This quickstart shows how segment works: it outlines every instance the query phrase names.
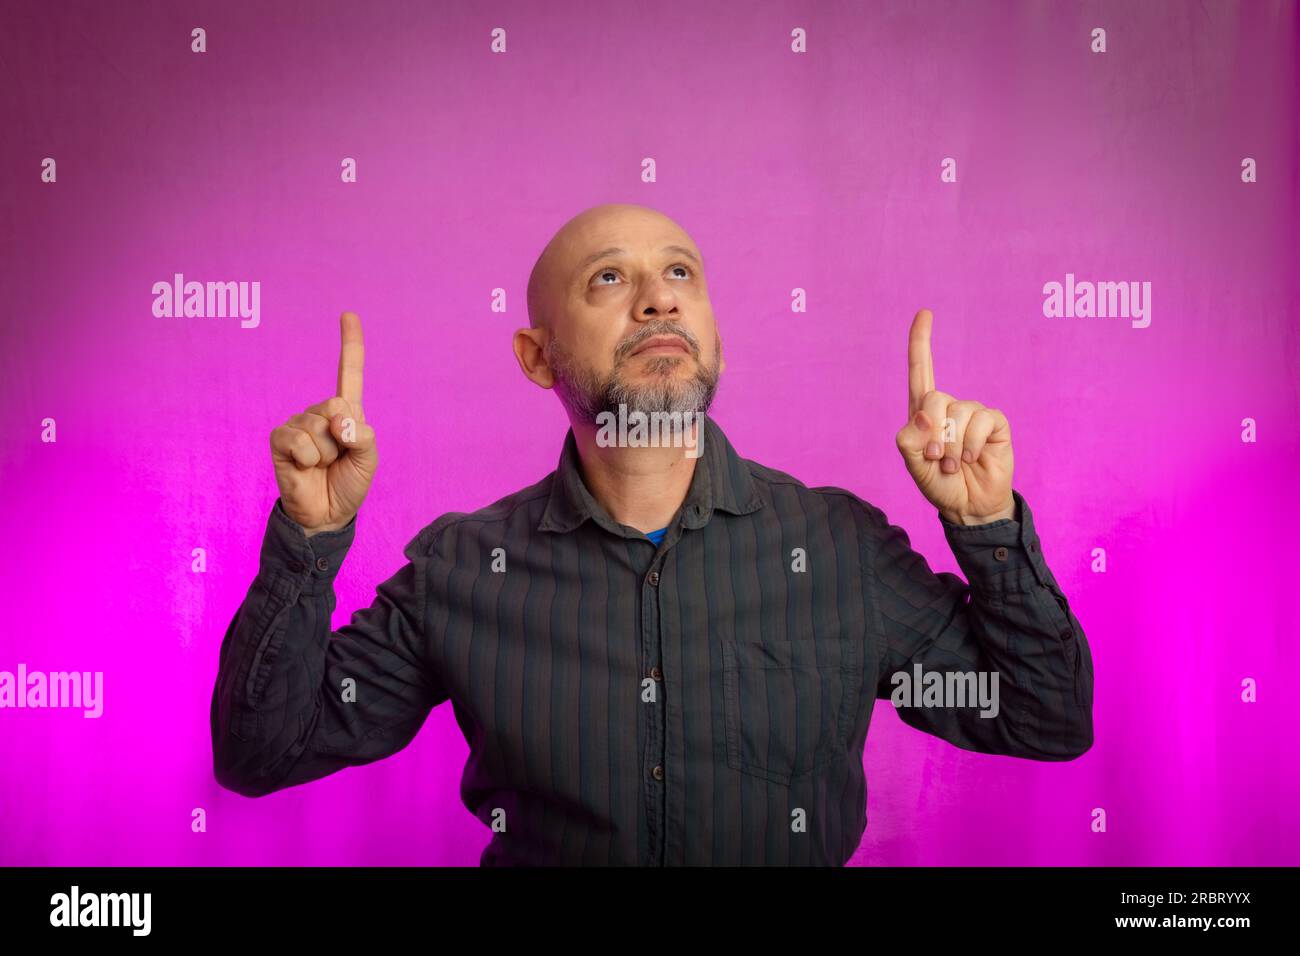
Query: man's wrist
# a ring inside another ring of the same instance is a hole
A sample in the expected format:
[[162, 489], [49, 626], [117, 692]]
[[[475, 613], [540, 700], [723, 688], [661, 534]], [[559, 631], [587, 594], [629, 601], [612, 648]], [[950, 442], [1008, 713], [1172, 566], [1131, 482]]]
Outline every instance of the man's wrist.
[[284, 521], [308, 538], [324, 533], [331, 533], [347, 529], [355, 519], [355, 514], [346, 521], [321, 525], [309, 528], [301, 524], [293, 518], [284, 510], [282, 498], [277, 498], [274, 509]]
[[304, 534], [308, 539], [318, 534], [332, 532], [341, 530], [345, 528], [350, 524], [352, 519], [351, 518], [346, 522], [322, 525], [314, 528], [310, 528], [303, 527]]
[[1000, 520], [1009, 519], [1014, 519], [1016, 514], [1016, 504], [1013, 497], [1009, 504], [999, 512], [989, 515], [962, 514], [940, 510], [941, 516], [952, 524], [969, 527], [990, 524]]

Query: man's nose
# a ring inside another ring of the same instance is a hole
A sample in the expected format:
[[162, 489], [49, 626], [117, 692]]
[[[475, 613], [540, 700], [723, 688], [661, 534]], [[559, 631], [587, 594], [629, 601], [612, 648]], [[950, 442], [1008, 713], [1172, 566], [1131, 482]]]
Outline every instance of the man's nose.
[[657, 318], [674, 321], [679, 321], [681, 317], [679, 311], [675, 292], [666, 280], [660, 278], [644, 291], [635, 313], [640, 320], [649, 320]]

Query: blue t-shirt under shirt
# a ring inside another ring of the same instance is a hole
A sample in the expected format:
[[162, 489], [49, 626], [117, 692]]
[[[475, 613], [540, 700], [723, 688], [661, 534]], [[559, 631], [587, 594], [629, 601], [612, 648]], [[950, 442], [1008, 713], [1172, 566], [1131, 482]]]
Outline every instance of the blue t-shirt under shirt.
[[648, 538], [657, 546], [661, 543], [667, 529], [666, 527], [658, 530], [646, 533], [646, 537]]

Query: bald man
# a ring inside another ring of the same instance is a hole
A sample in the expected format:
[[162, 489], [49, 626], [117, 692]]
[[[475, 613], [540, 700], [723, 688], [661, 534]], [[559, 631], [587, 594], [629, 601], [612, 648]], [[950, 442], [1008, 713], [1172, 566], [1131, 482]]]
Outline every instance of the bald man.
[[937, 390], [931, 351], [932, 314], [918, 311], [908, 337], [908, 419], [895, 438], [905, 466], [932, 507], [965, 578], [935, 571], [879, 509], [839, 487], [808, 488], [794, 477], [740, 457], [708, 412], [725, 364], [699, 248], [675, 221], [646, 207], [618, 204], [590, 208], [565, 224], [542, 251], [528, 283], [529, 326], [514, 333], [513, 352], [525, 377], [560, 396], [570, 422], [556, 469], [542, 480], [472, 514], [444, 513], [407, 543], [404, 565], [344, 627], [332, 632], [333, 586], [377, 465], [375, 434], [362, 409], [363, 342], [359, 318], [343, 313], [337, 393], [272, 430], [269, 443], [280, 496], [268, 517], [258, 574], [224, 638], [211, 712], [215, 776], [223, 787], [257, 797], [391, 755], [409, 744], [434, 706], [449, 700], [471, 751], [461, 783], [461, 800], [492, 831], [480, 865], [842, 865], [854, 854], [866, 826], [863, 748], [876, 699], [890, 699], [906, 723], [967, 750], [1047, 761], [1073, 760], [1092, 746], [1092, 661], [1085, 635], [1043, 557], [1028, 505], [1012, 485], [1011, 428], [1001, 411]]

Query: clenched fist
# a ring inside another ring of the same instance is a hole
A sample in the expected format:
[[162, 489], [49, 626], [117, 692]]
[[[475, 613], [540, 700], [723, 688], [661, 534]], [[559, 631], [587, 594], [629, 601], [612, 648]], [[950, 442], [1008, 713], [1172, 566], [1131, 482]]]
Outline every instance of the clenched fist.
[[308, 408], [271, 432], [270, 441], [274, 469], [284, 512], [305, 529], [308, 535], [345, 528], [362, 505], [377, 467], [375, 432], [365, 421], [361, 404], [364, 349], [360, 318], [352, 312], [343, 312], [340, 319], [341, 343], [336, 396]]

